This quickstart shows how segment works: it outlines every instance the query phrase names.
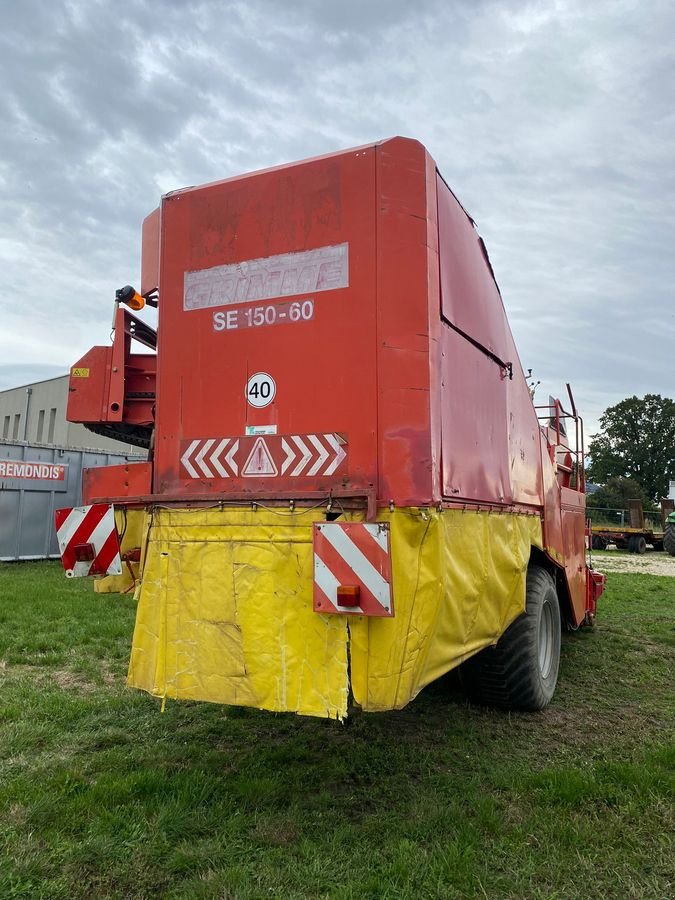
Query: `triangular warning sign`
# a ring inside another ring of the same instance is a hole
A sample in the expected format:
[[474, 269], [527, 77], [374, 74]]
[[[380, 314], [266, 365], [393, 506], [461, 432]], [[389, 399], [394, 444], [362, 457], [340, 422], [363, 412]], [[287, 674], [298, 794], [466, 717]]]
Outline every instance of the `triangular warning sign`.
[[256, 441], [247, 459], [241, 474], [249, 477], [276, 476], [278, 473], [278, 469], [263, 438], [259, 437]]

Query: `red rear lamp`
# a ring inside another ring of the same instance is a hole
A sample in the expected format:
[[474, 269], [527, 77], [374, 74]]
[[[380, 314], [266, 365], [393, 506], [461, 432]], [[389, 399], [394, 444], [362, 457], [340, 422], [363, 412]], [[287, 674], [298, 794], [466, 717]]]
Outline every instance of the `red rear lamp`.
[[337, 587], [337, 602], [339, 606], [346, 607], [358, 607], [360, 603], [360, 585], [341, 585]]
[[75, 561], [80, 562], [92, 562], [95, 558], [95, 549], [93, 543], [83, 543], [75, 545], [73, 552], [74, 552]]

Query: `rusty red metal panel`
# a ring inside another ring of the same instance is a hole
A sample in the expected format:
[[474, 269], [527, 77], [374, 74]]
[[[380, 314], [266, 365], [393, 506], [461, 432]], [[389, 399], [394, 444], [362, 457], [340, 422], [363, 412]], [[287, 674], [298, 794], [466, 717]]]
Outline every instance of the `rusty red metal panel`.
[[71, 368], [67, 409], [67, 419], [72, 422], [87, 423], [107, 422], [108, 393], [112, 367], [112, 347], [97, 346], [92, 348]]
[[506, 316], [499, 292], [495, 282], [484, 245], [472, 221], [439, 175], [437, 182], [439, 229], [439, 241], [441, 249], [441, 263], [440, 267], [442, 312], [444, 317], [461, 331], [507, 363], [510, 349], [508, 345]]
[[540, 441], [542, 461], [542, 489], [543, 495], [542, 510], [544, 546], [548, 554], [560, 565], [564, 565], [564, 545], [562, 531], [560, 501], [560, 488], [550, 446], [544, 433], [540, 431]]
[[574, 621], [578, 625], [584, 621], [586, 615], [587, 593], [587, 576], [585, 552], [585, 495], [573, 489], [561, 487], [561, 519], [566, 578], [570, 594]]
[[426, 248], [427, 260], [427, 293], [428, 341], [428, 360], [430, 376], [429, 410], [431, 462], [432, 495], [434, 503], [442, 499], [442, 408], [441, 371], [442, 352], [440, 335], [444, 326], [439, 315], [441, 307], [440, 279], [437, 180], [437, 171], [435, 162], [428, 152], [426, 158], [426, 177], [427, 217], [428, 223]]
[[[155, 492], [183, 496], [216, 486], [220, 478], [186, 479], [180, 462], [186, 442], [224, 437], [339, 434], [349, 448], [347, 468], [327, 474], [320, 468], [303, 479], [303, 491], [353, 487], [360, 490], [374, 486], [377, 478], [377, 400], [375, 311], [375, 151], [372, 147], [168, 195], [162, 205], [162, 255]], [[298, 480], [279, 467], [277, 473], [258, 479], [231, 473], [228, 490], [244, 492], [263, 489], [298, 490]], [[274, 385], [264, 397], [265, 384]]]
[[602, 584], [593, 583], [592, 589], [588, 584], [585, 556], [585, 493], [561, 485], [557, 465], [558, 452], [554, 438], [550, 443], [546, 435], [552, 430], [544, 428], [541, 433], [543, 503], [542, 508], [544, 547], [550, 558], [562, 568], [570, 602], [568, 613], [572, 624], [576, 626], [583, 624], [588, 611], [594, 612], [596, 600], [602, 590]]
[[442, 325], [440, 330], [441, 364], [442, 489], [446, 497], [504, 504], [514, 503], [541, 507], [543, 502], [538, 422], [500, 296], [492, 275], [485, 251], [472, 222], [440, 177], [437, 182], [439, 226], [439, 260]]
[[508, 380], [507, 391], [509, 463], [512, 499], [515, 503], [538, 506], [540, 509], [544, 502], [540, 429], [528, 386], [509, 330], [507, 334], [507, 349], [511, 346], [510, 355], [513, 365], [513, 378]]
[[148, 495], [151, 489], [152, 465], [149, 461], [84, 469], [82, 477], [83, 501], [86, 505], [102, 501], [120, 500], [130, 497], [138, 497]]
[[124, 422], [125, 426], [143, 426], [148, 435], [154, 420], [153, 409], [155, 401], [156, 368], [157, 360], [155, 353], [144, 354], [131, 352], [132, 340], [136, 327], [143, 343], [154, 340], [154, 332], [121, 306], [116, 309], [113, 346], [109, 347], [93, 347], [71, 370], [67, 411], [68, 421], [86, 424], [119, 423]]
[[597, 608], [597, 601], [603, 592], [606, 581], [606, 576], [598, 571], [589, 568], [586, 572], [587, 595], [586, 602], [586, 622], [591, 623], [594, 621]]
[[429, 359], [429, 322], [428, 287], [430, 278], [437, 277], [438, 262], [428, 251], [430, 233], [435, 234], [435, 197], [427, 192], [428, 166], [430, 159], [424, 147], [416, 141], [396, 138], [377, 146], [378, 239], [377, 250], [377, 308], [379, 475], [378, 495], [385, 504], [392, 498], [399, 505], [421, 504], [439, 500], [437, 462], [433, 455], [430, 416], [431, 374]]
[[497, 364], [453, 330], [445, 327], [442, 337], [442, 439], [443, 493], [448, 498], [507, 504], [512, 501], [509, 461], [507, 409], [507, 377]]
[[159, 284], [160, 252], [160, 210], [158, 207], [144, 219], [142, 226], [141, 265], [141, 272], [140, 293], [144, 295], [158, 288]]

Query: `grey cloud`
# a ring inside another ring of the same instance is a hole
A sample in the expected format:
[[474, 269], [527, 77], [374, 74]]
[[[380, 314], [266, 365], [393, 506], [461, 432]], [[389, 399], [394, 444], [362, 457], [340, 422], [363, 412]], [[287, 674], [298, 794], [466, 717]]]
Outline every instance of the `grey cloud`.
[[422, 139], [485, 236], [523, 360], [554, 393], [566, 379], [577, 382], [577, 397], [587, 397], [591, 418], [624, 395], [649, 391], [675, 395], [675, 383], [668, 367], [675, 319], [671, 315], [674, 126], [667, 87], [673, 80], [675, 13], [668, 3], [645, 6], [631, 0], [535, 2], [320, 2], [309, 0], [192, 3], [166, 0], [31, 2], [7, 4], [0, 36], [0, 111], [4, 124], [0, 155], [0, 261], [18, 313], [6, 319], [0, 338], [0, 357], [24, 364], [28, 355], [65, 368], [92, 343], [105, 342], [113, 288], [137, 276], [141, 220], [166, 191], [401, 133]]
[[37, 364], [19, 364], [8, 366], [0, 365], [0, 391], [7, 389], [30, 384], [36, 381], [44, 380], [60, 376], [68, 373], [68, 367], [53, 365], [43, 365]]

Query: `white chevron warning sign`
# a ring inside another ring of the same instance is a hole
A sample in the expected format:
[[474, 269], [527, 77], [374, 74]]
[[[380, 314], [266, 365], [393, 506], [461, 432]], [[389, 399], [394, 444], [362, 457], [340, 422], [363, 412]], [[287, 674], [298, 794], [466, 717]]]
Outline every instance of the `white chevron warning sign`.
[[384, 617], [394, 617], [389, 523], [336, 522], [315, 523], [313, 530], [314, 566], [314, 611], [319, 613], [338, 614], [353, 614]]
[[259, 437], [256, 441], [242, 470], [242, 476], [252, 477], [273, 476], [278, 475], [278, 470], [263, 438]]
[[286, 478], [328, 476], [342, 474], [347, 470], [348, 450], [346, 438], [336, 433], [301, 434], [253, 436], [200, 438], [182, 441], [180, 447], [181, 478], [194, 479], [226, 479], [244, 477]]
[[[188, 444], [181, 457], [181, 463], [191, 478], [211, 478], [218, 477], [225, 478], [239, 475], [239, 470], [235, 458], [240, 445], [238, 439], [224, 438], [223, 439], [193, 440]], [[210, 451], [214, 444], [218, 444], [212, 452]]]

